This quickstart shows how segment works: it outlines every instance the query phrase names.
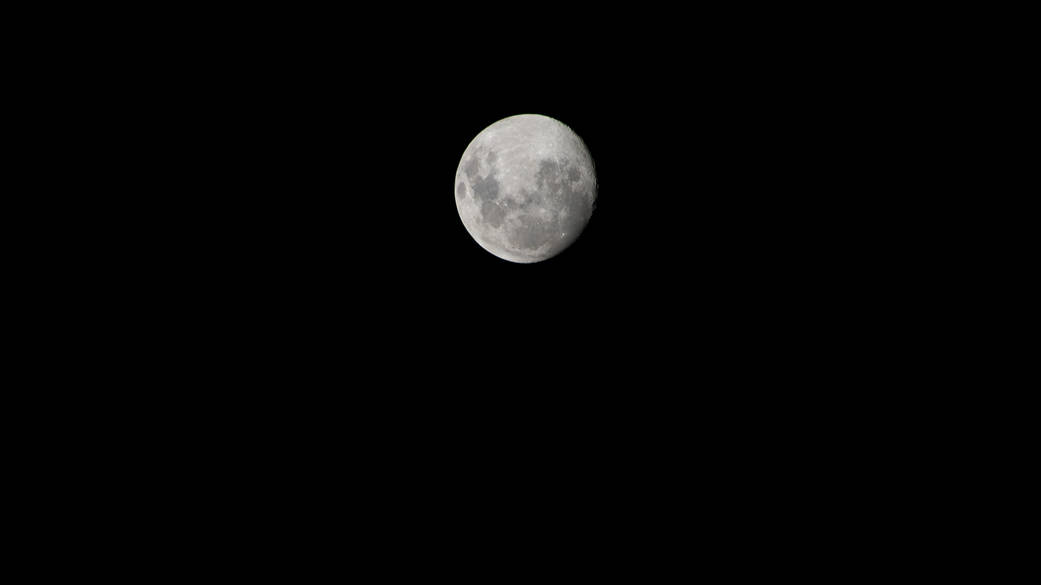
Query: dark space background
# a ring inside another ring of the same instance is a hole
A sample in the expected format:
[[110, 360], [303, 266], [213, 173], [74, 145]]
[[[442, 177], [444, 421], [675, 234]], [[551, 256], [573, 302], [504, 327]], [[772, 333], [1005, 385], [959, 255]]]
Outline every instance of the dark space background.
[[[802, 368], [819, 351], [832, 352], [836, 327], [866, 307], [844, 304], [850, 290], [866, 286], [849, 268], [863, 251], [856, 236], [867, 215], [870, 163], [856, 138], [874, 114], [848, 97], [866, 92], [842, 72], [855, 67], [856, 54], [826, 51], [835, 42], [744, 16], [696, 14], [578, 26], [561, 42], [555, 27], [539, 42], [514, 42], [532, 22], [527, 18], [476, 39], [428, 32], [418, 19], [403, 31], [373, 23], [374, 34], [347, 33], [308, 14], [281, 22], [217, 26], [187, 62], [175, 53], [169, 66], [183, 67], [181, 81], [161, 90], [173, 158], [163, 158], [175, 193], [161, 217], [179, 234], [168, 244], [171, 261], [185, 263], [175, 286], [185, 286], [210, 344], [228, 334], [246, 361], [256, 354], [273, 367], [286, 355], [303, 363], [284, 372], [287, 380], [314, 373], [324, 377], [335, 360], [350, 360], [355, 368], [448, 381], [454, 387], [543, 386], [546, 362], [559, 364], [550, 380], [589, 386], [594, 375], [637, 386], [682, 386], [707, 375], [759, 383], [775, 369]], [[582, 238], [564, 254], [537, 265], [514, 265], [487, 254], [472, 241], [457, 218], [450, 188], [461, 151], [487, 124], [516, 113], [541, 113], [562, 120], [584, 138], [597, 164], [600, 190], [597, 211]]]
[[[127, 380], [154, 389], [155, 396], [133, 400], [141, 436], [165, 429], [163, 441], [148, 446], [147, 461], [177, 461], [191, 471], [168, 485], [192, 494], [204, 475], [208, 501], [248, 527], [284, 519], [251, 514], [269, 485], [305, 514], [342, 514], [360, 508], [379, 515], [370, 543], [392, 539], [400, 522], [423, 527], [415, 538], [436, 538], [439, 526], [465, 524], [472, 533], [562, 519], [604, 533], [643, 519], [687, 512], [790, 522], [795, 499], [827, 500], [856, 475], [847, 467], [874, 439], [853, 432], [880, 398], [860, 390], [889, 382], [873, 365], [893, 357], [875, 335], [886, 330], [885, 299], [900, 293], [871, 278], [888, 235], [875, 218], [900, 216], [892, 185], [879, 184], [874, 168], [895, 163], [876, 141], [890, 95], [865, 81], [866, 58], [849, 38], [857, 26], [840, 15], [823, 28], [790, 11], [653, 11], [593, 16], [524, 7], [525, 14], [376, 14], [337, 9], [328, 13], [246, 10], [188, 18], [186, 26], [142, 28], [133, 62], [122, 73], [129, 89], [113, 100], [129, 121], [124, 140], [127, 202], [111, 210], [136, 245], [118, 244], [126, 258], [116, 301], [130, 317], [122, 330]], [[461, 152], [483, 127], [517, 113], [542, 113], [568, 124], [587, 144], [596, 162], [600, 187], [597, 208], [583, 236], [563, 254], [539, 264], [517, 265], [495, 258], [472, 241], [455, 212], [453, 179]], [[825, 470], [829, 480], [804, 487]]]

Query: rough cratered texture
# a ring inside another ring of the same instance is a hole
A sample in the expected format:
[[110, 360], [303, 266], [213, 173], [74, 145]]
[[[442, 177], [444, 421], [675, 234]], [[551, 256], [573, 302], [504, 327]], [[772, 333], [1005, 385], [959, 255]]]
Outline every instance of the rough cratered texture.
[[470, 144], [460, 160], [455, 179], [457, 209], [468, 232], [484, 248], [500, 258], [521, 263], [537, 262], [557, 255], [577, 239], [589, 220], [595, 204], [597, 187], [593, 161], [584, 143], [571, 129], [554, 119], [539, 115], [525, 114], [500, 120], [482, 131]]

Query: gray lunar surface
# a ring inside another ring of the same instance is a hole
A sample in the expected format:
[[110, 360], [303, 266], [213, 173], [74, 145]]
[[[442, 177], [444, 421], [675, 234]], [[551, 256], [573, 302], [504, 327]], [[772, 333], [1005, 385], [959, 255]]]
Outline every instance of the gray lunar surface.
[[570, 128], [555, 119], [536, 114], [524, 114], [506, 118], [492, 124], [475, 137], [464, 152], [455, 175], [455, 195], [458, 212], [466, 229], [479, 245], [499, 258], [518, 263], [533, 263], [548, 259], [562, 252], [579, 237], [592, 215], [597, 195], [597, 184], [593, 161], [585, 144]]

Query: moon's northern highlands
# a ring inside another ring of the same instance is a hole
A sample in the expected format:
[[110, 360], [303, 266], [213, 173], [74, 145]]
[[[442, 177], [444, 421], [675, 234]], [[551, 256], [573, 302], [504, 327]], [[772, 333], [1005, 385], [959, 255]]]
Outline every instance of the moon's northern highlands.
[[555, 119], [540, 115], [525, 114], [505, 118], [487, 127], [473, 139], [462, 156], [455, 176], [455, 190], [457, 209], [467, 231], [484, 249], [505, 260], [520, 263], [533, 263], [548, 259], [560, 253], [579, 237], [592, 215], [597, 194], [597, 185], [593, 161], [583, 141], [568, 127]]

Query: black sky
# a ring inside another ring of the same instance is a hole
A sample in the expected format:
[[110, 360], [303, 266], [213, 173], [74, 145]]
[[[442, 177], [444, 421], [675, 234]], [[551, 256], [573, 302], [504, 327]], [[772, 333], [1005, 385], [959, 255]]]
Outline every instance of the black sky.
[[[877, 398], [900, 379], [879, 365], [895, 354], [892, 306], [907, 294], [901, 281], [876, 277], [898, 253], [891, 231], [906, 217], [905, 195], [913, 189], [880, 170], [901, 162], [887, 140], [887, 106], [903, 96], [872, 84], [864, 71], [863, 43], [842, 41], [855, 27], [847, 17], [830, 14], [827, 27], [787, 8], [667, 11], [653, 8], [569, 15], [557, 6], [499, 5], [471, 11], [393, 6], [377, 14], [349, 7], [320, 10], [257, 7], [165, 17], [139, 29], [140, 41], [112, 47], [118, 85], [91, 73], [70, 95], [99, 95], [111, 114], [88, 110], [95, 130], [80, 138], [96, 149], [103, 139], [119, 143], [102, 168], [115, 169], [79, 203], [107, 217], [85, 228], [109, 248], [81, 250], [87, 275], [68, 286], [74, 296], [96, 290], [106, 304], [81, 301], [98, 325], [79, 334], [107, 354], [87, 364], [114, 365], [133, 391], [102, 407], [142, 428], [115, 434], [117, 444], [143, 445], [140, 460], [160, 462], [159, 484], [170, 484], [166, 461], [175, 456], [203, 488], [188, 487], [219, 506], [241, 500], [243, 515], [264, 523], [269, 503], [319, 505], [312, 517], [325, 519], [329, 501], [373, 513], [384, 531], [425, 518], [430, 542], [457, 522], [456, 509], [484, 517], [541, 498], [607, 526], [619, 501], [655, 518], [672, 518], [676, 508], [662, 493], [684, 503], [736, 500], [721, 513], [737, 509], [794, 509], [783, 490], [786, 477], [810, 499], [832, 486], [799, 487], [815, 470], [827, 473], [878, 435], [855, 430], [875, 405], [904, 414], [903, 404]], [[582, 137], [595, 160], [600, 188], [596, 211], [580, 240], [556, 258], [530, 265], [511, 264], [486, 252], [469, 237], [456, 212], [453, 180], [460, 156], [474, 136], [497, 119], [533, 112], [561, 120]], [[227, 498], [210, 496], [222, 476], [228, 479]], [[79, 382], [108, 381], [75, 371]], [[112, 347], [96, 342], [106, 335], [120, 338]], [[688, 484], [710, 485], [704, 497]], [[762, 500], [766, 484], [779, 499]], [[805, 469], [792, 460], [809, 452]]]
[[[880, 199], [869, 175], [872, 153], [865, 149], [873, 115], [855, 78], [844, 75], [859, 59], [852, 50], [838, 50], [832, 32], [811, 37], [762, 16], [703, 14], [670, 14], [563, 26], [519, 16], [507, 26], [443, 31], [415, 16], [405, 27], [384, 19], [325, 19], [304, 15], [289, 20], [261, 19], [256, 26], [219, 25], [187, 54], [171, 53], [163, 67], [178, 67], [177, 83], [165, 81], [156, 130], [168, 137], [163, 224], [177, 235], [162, 248], [185, 276], [174, 285], [189, 300], [177, 311], [238, 341], [241, 356], [289, 355], [307, 364], [347, 355], [352, 368], [379, 367], [396, 374], [411, 368], [467, 386], [540, 379], [544, 362], [556, 363], [562, 380], [582, 379], [588, 372], [645, 386], [764, 376], [836, 352], [832, 340], [871, 309], [863, 296], [874, 284], [857, 276], [869, 244], [859, 237]], [[495, 258], [472, 241], [456, 214], [452, 186], [458, 160], [470, 140], [490, 123], [517, 113], [540, 113], [563, 121], [584, 139], [596, 162], [600, 188], [596, 212], [582, 237], [564, 254], [535, 265], [517, 265]], [[289, 367], [290, 377], [315, 368]], [[466, 376], [452, 370], [465, 363]]]

